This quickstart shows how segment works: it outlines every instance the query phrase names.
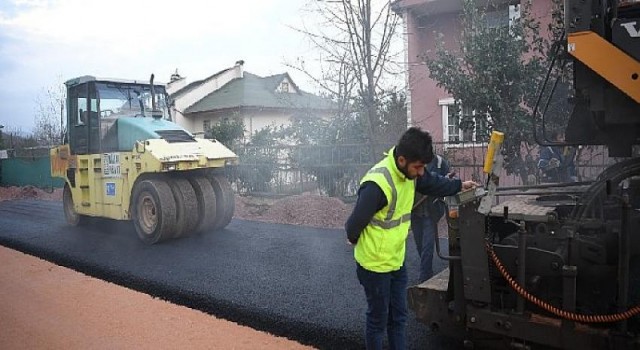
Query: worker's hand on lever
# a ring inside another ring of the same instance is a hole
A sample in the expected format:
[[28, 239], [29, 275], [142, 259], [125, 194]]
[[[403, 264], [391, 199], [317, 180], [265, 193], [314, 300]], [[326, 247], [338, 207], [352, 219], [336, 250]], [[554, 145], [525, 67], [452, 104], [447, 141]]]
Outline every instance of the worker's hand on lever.
[[473, 189], [480, 186], [481, 185], [473, 181], [465, 181], [463, 182], [462, 183], [462, 191]]

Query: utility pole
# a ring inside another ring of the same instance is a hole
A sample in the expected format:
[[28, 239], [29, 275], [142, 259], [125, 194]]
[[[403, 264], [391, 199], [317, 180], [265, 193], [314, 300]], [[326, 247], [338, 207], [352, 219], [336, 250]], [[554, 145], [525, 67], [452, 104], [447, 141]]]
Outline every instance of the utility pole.
[[[4, 144], [3, 135], [2, 129], [5, 128], [3, 127], [5, 126], [0, 124], [0, 149], [4, 148]], [[2, 159], [0, 159], [0, 187], [2, 184], [2, 166], [3, 164]]]
[[64, 142], [64, 136], [65, 132], [64, 127], [64, 99], [61, 98], [60, 101], [60, 112], [61, 110], [60, 117], [61, 126], [60, 135], [60, 144], [63, 144]]

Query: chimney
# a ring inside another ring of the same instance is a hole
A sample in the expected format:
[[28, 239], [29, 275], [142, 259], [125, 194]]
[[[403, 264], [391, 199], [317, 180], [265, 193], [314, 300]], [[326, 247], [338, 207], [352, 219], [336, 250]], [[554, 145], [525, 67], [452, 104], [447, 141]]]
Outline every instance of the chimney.
[[243, 78], [243, 70], [244, 60], [237, 60], [234, 67], [235, 68], [237, 73], [237, 77], [242, 78]]
[[178, 70], [179, 69], [176, 69], [175, 73], [171, 75], [170, 80], [170, 82], [173, 82], [181, 79], [183, 78], [179, 75]]
[[169, 83], [166, 84], [166, 90], [169, 95], [171, 95], [175, 92], [186, 86], [186, 79], [178, 74], [178, 70], [176, 69], [175, 73], [171, 75]]

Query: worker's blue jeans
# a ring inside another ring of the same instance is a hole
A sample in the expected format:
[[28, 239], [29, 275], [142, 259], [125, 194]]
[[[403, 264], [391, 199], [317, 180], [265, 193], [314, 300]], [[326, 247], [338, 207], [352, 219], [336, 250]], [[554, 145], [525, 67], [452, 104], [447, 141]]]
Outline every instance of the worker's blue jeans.
[[420, 268], [419, 281], [422, 282], [427, 280], [433, 276], [433, 262], [435, 238], [437, 234], [437, 228], [429, 215], [412, 215], [411, 222], [411, 227], [414, 238], [420, 259]]
[[407, 290], [408, 280], [406, 267], [402, 266], [400, 270], [387, 273], [378, 273], [369, 271], [358, 265], [357, 274], [360, 283], [364, 288], [368, 305], [366, 316], [366, 325], [365, 340], [367, 349], [382, 349], [384, 336], [386, 331], [389, 343], [389, 350], [402, 350], [406, 348], [407, 297]]

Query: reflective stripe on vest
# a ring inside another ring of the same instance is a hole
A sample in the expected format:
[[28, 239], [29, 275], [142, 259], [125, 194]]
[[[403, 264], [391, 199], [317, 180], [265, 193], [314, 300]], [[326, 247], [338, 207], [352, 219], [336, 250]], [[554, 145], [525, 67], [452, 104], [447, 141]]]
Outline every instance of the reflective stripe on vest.
[[397, 191], [394, 183], [390, 173], [388, 169], [384, 167], [372, 169], [367, 173], [380, 173], [384, 176], [391, 188], [392, 196], [391, 203], [389, 203], [389, 208], [386, 216], [385, 221], [390, 221], [395, 211], [397, 203]]
[[371, 220], [370, 224], [380, 227], [384, 229], [390, 229], [401, 225], [402, 223], [410, 221], [411, 217], [411, 214], [404, 214], [400, 219], [383, 221], [378, 220], [374, 218]]
[[391, 203], [389, 203], [389, 208], [386, 217], [384, 221], [376, 219], [375, 216], [370, 222], [372, 225], [380, 227], [384, 229], [390, 229], [398, 226], [405, 222], [409, 221], [411, 217], [410, 213], [402, 216], [401, 218], [395, 220], [391, 220], [396, 210], [397, 200], [397, 192], [395, 184], [389, 171], [386, 167], [372, 169], [367, 173], [381, 173], [385, 178], [389, 184], [391, 188], [392, 195], [391, 196]]

